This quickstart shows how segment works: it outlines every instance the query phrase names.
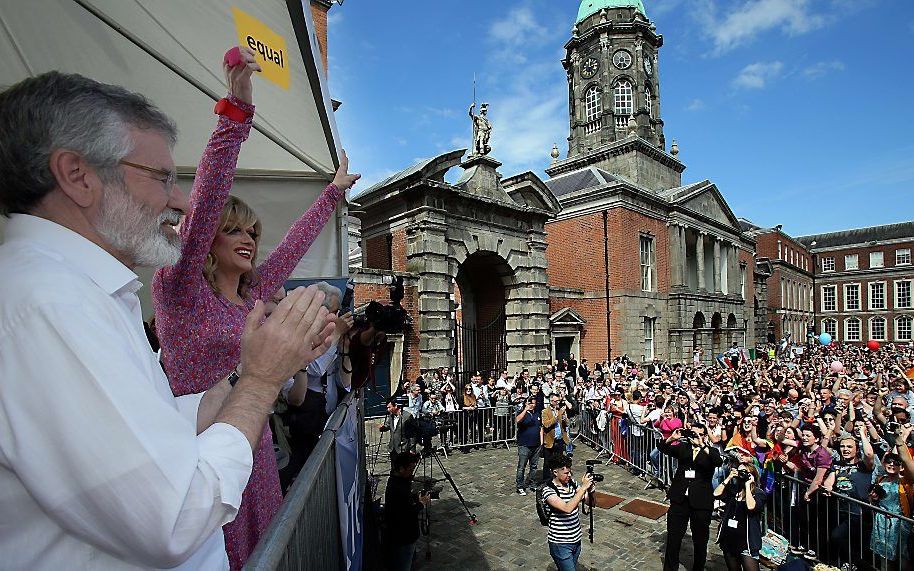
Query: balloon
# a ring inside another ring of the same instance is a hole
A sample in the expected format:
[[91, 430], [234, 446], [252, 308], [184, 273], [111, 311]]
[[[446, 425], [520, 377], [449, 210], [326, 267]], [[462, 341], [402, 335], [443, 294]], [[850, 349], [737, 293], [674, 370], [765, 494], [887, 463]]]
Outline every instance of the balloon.
[[824, 332], [819, 335], [819, 340], [822, 345], [828, 345], [831, 343], [832, 339], [831, 335], [828, 333]]
[[880, 345], [878, 341], [874, 340], [869, 340], [867, 343], [867, 348], [872, 351], [877, 351], [880, 347]]
[[830, 366], [832, 372], [838, 373], [843, 372], [844, 368], [843, 364], [839, 361], [833, 361]]

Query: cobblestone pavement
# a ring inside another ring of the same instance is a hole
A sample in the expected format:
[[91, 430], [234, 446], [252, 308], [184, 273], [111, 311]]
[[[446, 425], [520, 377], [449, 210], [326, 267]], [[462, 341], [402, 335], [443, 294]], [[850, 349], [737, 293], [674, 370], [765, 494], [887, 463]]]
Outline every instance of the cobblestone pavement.
[[[450, 485], [444, 481], [440, 500], [432, 502], [430, 535], [419, 539], [414, 569], [439, 571], [512, 570], [518, 569], [555, 570], [546, 541], [546, 529], [540, 525], [535, 508], [535, 495], [520, 496], [515, 493], [514, 477], [517, 459], [516, 448], [506, 449], [504, 445], [464, 453], [454, 452], [442, 460], [479, 523], [470, 526], [467, 516]], [[665, 515], [655, 521], [619, 510], [629, 501], [636, 498], [664, 503], [664, 493], [654, 490], [644, 491], [644, 482], [620, 467], [603, 465], [596, 468], [607, 477], [597, 489], [626, 499], [610, 510], [597, 509], [594, 514], [595, 532], [593, 545], [587, 539], [588, 519], [582, 516], [584, 539], [578, 570], [661, 570], [665, 540]], [[715, 521], [712, 526], [707, 570], [726, 569], [719, 550], [713, 543], [717, 528]], [[586, 446], [578, 446], [575, 456], [575, 478], [579, 477], [586, 459], [593, 458], [596, 453]], [[684, 569], [690, 569], [692, 560], [691, 535], [686, 535], [680, 557]], [[436, 465], [433, 478], [444, 477]], [[431, 559], [425, 559], [428, 545], [431, 549]], [[387, 466], [378, 466], [378, 472], [387, 472]]]

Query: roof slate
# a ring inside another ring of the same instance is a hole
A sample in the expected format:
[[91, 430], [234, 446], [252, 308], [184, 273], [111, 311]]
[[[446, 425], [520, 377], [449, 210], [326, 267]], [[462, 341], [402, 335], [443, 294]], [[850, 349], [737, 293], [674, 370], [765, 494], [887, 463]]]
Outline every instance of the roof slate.
[[814, 250], [862, 243], [875, 242], [908, 238], [914, 240], [914, 221], [900, 223], [847, 230], [813, 235], [802, 236], [795, 238], [808, 247], [814, 240], [816, 244]]

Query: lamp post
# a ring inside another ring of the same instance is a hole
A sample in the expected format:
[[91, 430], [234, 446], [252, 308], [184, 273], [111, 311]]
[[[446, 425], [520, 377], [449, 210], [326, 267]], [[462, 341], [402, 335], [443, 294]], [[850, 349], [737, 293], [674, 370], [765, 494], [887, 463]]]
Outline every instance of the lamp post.
[[[816, 278], [818, 267], [818, 254], [812, 251], [812, 260], [813, 264], [812, 269], [812, 283], [813, 295], [812, 299], [813, 311], [813, 323], [812, 330], [815, 335], [817, 332], [817, 312], [818, 292], [816, 288]], [[813, 240], [810, 244], [810, 249], [815, 248], [817, 241]]]

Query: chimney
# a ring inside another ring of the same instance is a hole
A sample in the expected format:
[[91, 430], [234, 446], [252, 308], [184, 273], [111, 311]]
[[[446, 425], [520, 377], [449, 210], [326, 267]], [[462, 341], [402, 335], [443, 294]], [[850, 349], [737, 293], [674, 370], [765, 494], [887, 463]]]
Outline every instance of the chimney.
[[320, 49], [326, 74], [328, 71], [327, 40], [327, 14], [332, 5], [331, 0], [310, 0], [311, 14], [315, 27], [315, 31]]

